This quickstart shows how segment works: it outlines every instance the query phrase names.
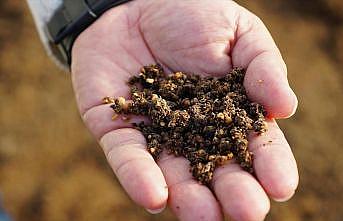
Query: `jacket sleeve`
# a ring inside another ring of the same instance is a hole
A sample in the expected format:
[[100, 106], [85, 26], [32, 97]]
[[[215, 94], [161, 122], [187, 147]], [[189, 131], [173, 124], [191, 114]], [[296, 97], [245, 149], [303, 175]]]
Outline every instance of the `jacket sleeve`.
[[46, 24], [50, 19], [54, 13], [62, 3], [62, 0], [27, 0], [27, 2], [31, 11], [41, 40], [49, 56], [54, 60], [57, 65], [65, 70], [68, 70], [68, 65], [63, 61], [58, 59], [58, 55], [57, 57], [54, 51], [49, 43], [47, 34], [44, 32], [44, 28]]

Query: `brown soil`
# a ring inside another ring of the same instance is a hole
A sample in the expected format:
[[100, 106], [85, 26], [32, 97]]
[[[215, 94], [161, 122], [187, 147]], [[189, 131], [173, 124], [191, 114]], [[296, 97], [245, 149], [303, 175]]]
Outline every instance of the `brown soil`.
[[249, 101], [243, 85], [245, 70], [236, 68], [222, 78], [205, 77], [181, 72], [177, 72], [167, 75], [160, 65], [150, 65], [142, 68], [138, 76], [133, 76], [129, 81], [131, 88], [131, 100], [127, 101], [122, 97], [114, 99], [107, 97], [103, 99], [105, 103], [114, 102], [111, 106], [115, 112], [115, 116], [121, 114], [128, 119], [127, 115], [138, 115], [148, 117], [151, 123], [147, 124], [143, 121], [133, 126], [141, 131], [147, 140], [147, 149], [156, 161], [164, 149], [171, 154], [185, 157], [190, 163], [190, 170], [194, 178], [203, 184], [210, 185], [215, 169], [234, 159], [246, 171], [253, 173], [253, 155], [248, 149], [248, 133], [253, 131], [262, 135], [267, 129], [265, 118], [266, 112], [261, 105]]
[[[157, 216], [149, 215], [130, 201], [114, 178], [98, 146], [87, 132], [77, 113], [70, 82], [70, 77], [57, 69], [46, 56], [39, 41], [26, 5], [21, 0], [1, 0], [0, 5], [0, 143], [0, 189], [4, 197], [6, 208], [16, 220], [39, 221], [89, 220], [144, 221], [164, 220], [169, 221], [176, 219], [167, 211]], [[331, 20], [332, 13], [341, 17], [343, 2], [339, 0], [302, 1], [310, 3], [302, 7], [298, 7], [299, 1], [265, 0], [247, 1], [240, 2], [259, 15], [269, 27], [288, 65], [289, 79], [299, 97], [300, 105], [297, 114], [289, 120], [280, 122], [294, 151], [300, 169], [300, 186], [295, 196], [291, 201], [281, 204], [275, 203], [267, 220], [290, 221], [310, 220], [316, 221], [341, 220], [343, 216], [341, 205], [343, 201], [343, 147], [343, 114], [343, 71], [343, 45], [341, 39], [343, 28], [342, 22]], [[323, 4], [329, 10], [326, 14], [322, 12]]]

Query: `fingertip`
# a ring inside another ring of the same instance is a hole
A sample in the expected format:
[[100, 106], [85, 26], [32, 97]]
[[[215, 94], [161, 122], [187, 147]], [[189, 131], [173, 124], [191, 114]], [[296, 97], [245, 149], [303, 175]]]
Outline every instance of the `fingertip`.
[[146, 208], [146, 211], [151, 214], [154, 215], [162, 213], [165, 209], [166, 208], [166, 204], [165, 204], [160, 208], [156, 208], [152, 209]]
[[298, 100], [294, 92], [290, 87], [285, 74], [284, 69], [271, 64], [270, 67], [263, 64], [267, 62], [263, 59], [259, 59], [261, 60], [254, 61], [247, 70], [247, 71], [244, 83], [248, 97], [253, 101], [262, 104], [265, 108], [268, 114], [268, 118], [287, 118], [291, 116], [295, 113], [298, 104]]
[[168, 196], [168, 190], [167, 185], [162, 186], [162, 185], [159, 184], [154, 187], [151, 183], [147, 184], [152, 186], [149, 188], [147, 188], [147, 190], [144, 194], [144, 192], [141, 194], [145, 195], [145, 202], [142, 203], [146, 209], [150, 210], [152, 212], [156, 212], [153, 214], [161, 213], [165, 208], [167, 204]]
[[287, 201], [293, 197], [298, 186], [299, 178], [298, 174], [294, 175], [281, 175], [281, 174], [277, 177], [279, 178], [276, 182], [271, 184], [270, 187], [266, 187], [268, 188], [268, 193], [272, 199], [278, 202], [283, 202]]
[[268, 121], [268, 130], [263, 137], [255, 135], [250, 138], [249, 149], [254, 153], [254, 167], [256, 175], [260, 183], [269, 196], [276, 201], [281, 202], [289, 200], [294, 194], [299, 182], [299, 176], [297, 168], [297, 164], [290, 147], [282, 132], [274, 121]]
[[294, 115], [296, 112], [298, 105], [298, 99], [296, 95], [292, 89], [290, 88], [289, 87], [289, 91], [290, 95], [289, 96], [291, 101], [289, 103], [289, 108], [287, 112], [285, 112], [283, 116], [280, 116], [280, 118], [288, 118]]
[[196, 182], [187, 168], [189, 168], [189, 163], [186, 159], [162, 154], [159, 164], [163, 172], [169, 188], [169, 195], [168, 204], [171, 210], [179, 220], [186, 221], [204, 220], [217, 221], [223, 220], [221, 209], [218, 202], [209, 188]]
[[270, 210], [270, 201], [261, 199], [260, 201], [254, 202], [254, 206], [247, 209], [248, 208], [242, 207], [237, 207], [232, 210], [228, 216], [232, 219], [230, 220], [241, 221], [263, 221], [269, 212]]
[[139, 164], [138, 160], [134, 165], [124, 166], [116, 173], [122, 185], [131, 198], [139, 205], [143, 207], [152, 211], [160, 210], [162, 208], [166, 205], [168, 198], [168, 189], [160, 170], [157, 166], [151, 167], [151, 164], [142, 160]]
[[283, 202], [287, 201], [292, 198], [295, 193], [296, 190], [298, 185], [298, 180], [297, 176], [289, 177], [291, 176], [280, 176], [278, 181], [270, 184], [264, 183], [264, 187], [265, 187], [268, 194], [273, 200], [279, 202]]
[[262, 203], [257, 203], [256, 206], [251, 208], [242, 210], [238, 209], [234, 212], [232, 213], [231, 217], [233, 220], [240, 221], [263, 221], [267, 215], [270, 209], [270, 202], [268, 201], [267, 203], [261, 202]]
[[171, 187], [170, 198], [169, 204], [171, 209], [180, 220], [184, 221], [207, 220], [216, 221], [220, 221], [223, 219], [220, 206], [210, 190], [206, 187], [194, 181], [190, 180], [183, 183], [177, 184]]
[[263, 221], [270, 209], [270, 203], [268, 198], [266, 194], [255, 178], [235, 164], [227, 165], [225, 167], [217, 169], [215, 176], [214, 185], [214, 190], [218, 198], [222, 205], [224, 212], [234, 220], [245, 221]]
[[291, 199], [295, 193], [295, 190], [288, 192], [284, 192], [280, 194], [279, 193], [280, 197], [276, 197], [272, 198], [275, 200], [273, 201], [280, 202], [285, 202]]
[[263, 221], [268, 213], [270, 209], [270, 204], [269, 200], [263, 199], [252, 199], [250, 203], [254, 205], [253, 207], [247, 208], [242, 206], [238, 207], [233, 207], [229, 212], [230, 217], [234, 220], [241, 221]]
[[107, 159], [122, 186], [134, 202], [143, 207], [150, 210], [157, 210], [162, 208], [166, 205], [168, 198], [168, 188], [161, 170], [146, 149], [146, 142], [144, 136], [137, 130], [129, 128], [125, 128], [121, 129], [118, 129], [105, 134], [101, 139], [100, 143], [103, 148]]
[[291, 88], [287, 85], [283, 87], [278, 86], [278, 88], [271, 88], [272, 91], [273, 89], [274, 94], [270, 97], [274, 98], [265, 104], [269, 119], [270, 118], [283, 119], [288, 118], [294, 115], [297, 109], [298, 104], [298, 100], [295, 94]]

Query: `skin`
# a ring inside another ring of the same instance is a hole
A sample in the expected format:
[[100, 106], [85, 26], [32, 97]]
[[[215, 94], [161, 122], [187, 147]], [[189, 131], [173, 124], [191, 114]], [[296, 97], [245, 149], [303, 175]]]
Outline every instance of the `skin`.
[[[273, 118], [287, 118], [295, 112], [297, 105], [297, 98], [289, 86], [287, 79], [287, 69], [282, 57], [269, 32], [260, 19], [247, 10], [232, 1], [224, 0], [177, 0], [173, 1], [135, 0], [108, 11], [77, 38], [72, 51], [72, 79], [79, 110], [86, 125], [99, 142], [104, 151], [108, 161], [121, 184], [132, 200], [152, 213], [159, 213], [167, 204], [181, 221], [196, 221], [200, 220], [219, 221], [225, 216], [240, 221], [259, 221], [264, 219], [270, 208], [269, 198], [278, 201], [285, 201], [292, 197], [298, 184], [298, 175], [296, 163], [289, 145]], [[137, 74], [142, 66], [159, 62], [169, 71], [181, 71], [215, 75], [223, 75], [235, 67], [243, 67], [247, 69], [244, 85], [250, 99], [264, 105], [269, 114], [269, 131], [263, 136], [250, 135], [249, 146], [255, 157], [254, 166], [256, 177], [244, 171], [233, 161], [215, 171], [213, 183], [210, 188], [199, 184], [192, 179], [187, 160], [164, 154], [157, 164], [145, 149], [146, 141], [139, 131], [131, 128], [130, 124], [119, 119], [115, 121], [110, 120], [113, 113], [109, 106], [101, 103], [104, 96], [123, 96], [128, 98], [129, 92], [126, 82], [132, 74]]]

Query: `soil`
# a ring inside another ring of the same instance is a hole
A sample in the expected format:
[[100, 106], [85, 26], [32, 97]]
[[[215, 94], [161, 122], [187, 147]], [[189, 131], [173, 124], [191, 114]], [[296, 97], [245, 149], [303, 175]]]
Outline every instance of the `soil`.
[[248, 99], [243, 85], [245, 70], [238, 68], [233, 70], [225, 76], [220, 78], [204, 77], [197, 75], [178, 72], [167, 75], [159, 64], [143, 67], [138, 76], [133, 76], [129, 81], [131, 92], [131, 100], [127, 102], [123, 96], [115, 99], [108, 97], [103, 99], [104, 103], [113, 103], [111, 106], [115, 112], [113, 119], [117, 118], [118, 114], [124, 114], [123, 118], [127, 119], [127, 115], [141, 115], [150, 118], [150, 124], [142, 123], [133, 125], [143, 133], [147, 141], [147, 149], [153, 157], [157, 160], [164, 148], [170, 154], [187, 158], [190, 163], [190, 170], [194, 178], [203, 184], [209, 185], [213, 177], [214, 170], [233, 159], [246, 171], [253, 173], [253, 155], [248, 149], [248, 134], [251, 130], [261, 135], [268, 129], [265, 120], [266, 112], [261, 104], [253, 103]]

